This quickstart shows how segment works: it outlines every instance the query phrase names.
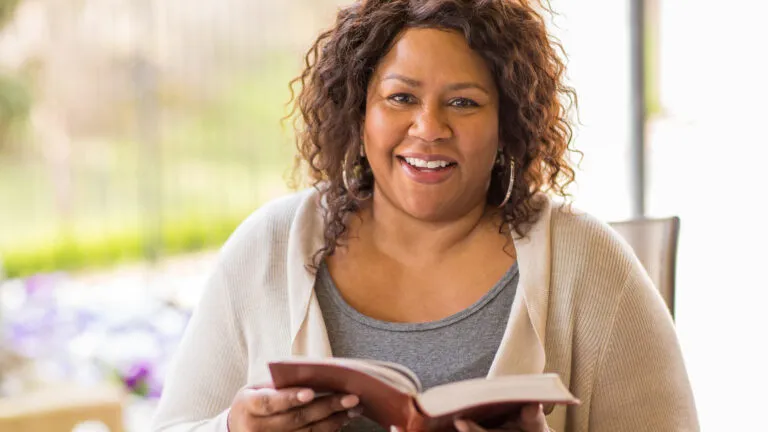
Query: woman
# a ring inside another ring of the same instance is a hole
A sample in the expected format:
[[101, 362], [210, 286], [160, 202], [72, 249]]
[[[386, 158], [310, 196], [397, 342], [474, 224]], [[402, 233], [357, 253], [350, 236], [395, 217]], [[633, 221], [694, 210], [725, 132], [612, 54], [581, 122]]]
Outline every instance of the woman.
[[[571, 134], [563, 101], [573, 94], [562, 82], [564, 70], [535, 6], [524, 0], [362, 0], [340, 11], [334, 27], [321, 35], [309, 52], [296, 102], [303, 122], [297, 146], [315, 181], [315, 188], [265, 205], [240, 226], [226, 244], [178, 352], [175, 368], [169, 377], [154, 425], [157, 431], [323, 431], [376, 429], [361, 416], [357, 395], [316, 396], [311, 389], [269, 390], [266, 362], [291, 355], [361, 357], [397, 361], [415, 370], [427, 387], [461, 379], [521, 373], [557, 372], [583, 404], [546, 410], [532, 404], [505, 425], [504, 430], [550, 431], [698, 430], [691, 391], [670, 315], [643, 269], [626, 245], [605, 224], [554, 203], [542, 191], [562, 196], [574, 174], [566, 158]], [[478, 424], [457, 420], [456, 430], [482, 432]]]

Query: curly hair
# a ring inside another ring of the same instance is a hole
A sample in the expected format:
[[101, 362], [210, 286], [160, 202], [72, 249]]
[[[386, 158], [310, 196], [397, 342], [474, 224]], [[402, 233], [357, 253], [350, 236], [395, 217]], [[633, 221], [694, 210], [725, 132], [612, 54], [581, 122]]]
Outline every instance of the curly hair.
[[[304, 71], [291, 82], [291, 96], [298, 153], [293, 176], [298, 176], [302, 166], [308, 165], [310, 180], [325, 202], [325, 245], [315, 256], [315, 266], [335, 251], [347, 229], [348, 216], [359, 209], [361, 193], [372, 193], [373, 175], [365, 158], [361, 158], [362, 170], [348, 191], [344, 184], [344, 173], [352, 166], [346, 155], [357, 155], [361, 144], [362, 122], [365, 114], [367, 88], [377, 64], [393, 45], [397, 35], [407, 28], [420, 27], [454, 30], [463, 35], [471, 48], [482, 56], [490, 70], [499, 92], [499, 143], [504, 155], [515, 160], [515, 180], [510, 201], [500, 210], [502, 221], [500, 232], [505, 224], [522, 238], [541, 210], [541, 201], [536, 199], [537, 192], [547, 192], [566, 197], [566, 186], [574, 180], [575, 174], [567, 155], [573, 134], [568, 118], [570, 109], [577, 104], [575, 91], [564, 83], [565, 66], [558, 53], [563, 51], [559, 41], [549, 35], [540, 10], [552, 11], [548, 4], [526, 0], [360, 0], [339, 10], [334, 27], [320, 34], [304, 58]], [[494, 168], [487, 198], [489, 204], [500, 204], [506, 194], [509, 170]], [[301, 84], [297, 95], [293, 90], [295, 84]]]

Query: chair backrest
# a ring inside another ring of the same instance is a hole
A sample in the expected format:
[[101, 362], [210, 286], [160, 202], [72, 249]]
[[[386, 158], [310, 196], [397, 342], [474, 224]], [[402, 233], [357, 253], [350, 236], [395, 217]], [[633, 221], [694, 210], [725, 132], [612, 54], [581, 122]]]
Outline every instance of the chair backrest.
[[674, 318], [675, 282], [676, 260], [679, 236], [680, 220], [677, 216], [660, 219], [640, 219], [609, 223], [631, 246], [664, 299]]

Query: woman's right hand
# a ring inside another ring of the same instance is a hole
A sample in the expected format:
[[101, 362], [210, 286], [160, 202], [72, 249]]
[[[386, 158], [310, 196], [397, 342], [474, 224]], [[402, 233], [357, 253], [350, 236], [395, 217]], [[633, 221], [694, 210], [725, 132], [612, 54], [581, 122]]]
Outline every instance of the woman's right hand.
[[272, 388], [242, 388], [233, 401], [227, 421], [229, 432], [287, 432], [300, 431], [323, 432], [336, 432], [353, 418], [360, 416], [359, 398], [354, 395], [333, 395], [317, 397], [311, 389], [295, 388], [276, 390]]

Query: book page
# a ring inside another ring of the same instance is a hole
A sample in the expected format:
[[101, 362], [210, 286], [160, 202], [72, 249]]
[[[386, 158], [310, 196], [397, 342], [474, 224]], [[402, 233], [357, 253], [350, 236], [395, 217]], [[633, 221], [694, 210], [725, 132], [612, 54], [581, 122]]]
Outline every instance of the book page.
[[578, 401], [561, 382], [558, 374], [538, 374], [534, 375], [515, 375], [488, 379], [484, 378], [457, 382], [435, 387], [417, 396], [417, 402], [424, 413], [432, 417], [440, 416], [476, 406], [501, 403], [526, 403], [531, 402], [554, 403], [578, 403]]

